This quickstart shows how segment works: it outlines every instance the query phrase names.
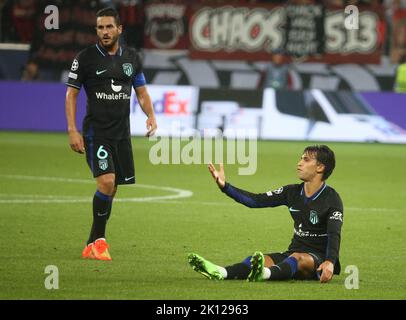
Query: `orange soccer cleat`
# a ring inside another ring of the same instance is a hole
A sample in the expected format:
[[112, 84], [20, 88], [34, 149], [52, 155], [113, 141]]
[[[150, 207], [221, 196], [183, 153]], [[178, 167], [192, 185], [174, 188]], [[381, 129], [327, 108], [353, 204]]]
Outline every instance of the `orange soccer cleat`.
[[82, 258], [87, 259], [95, 259], [94, 255], [92, 251], [93, 243], [91, 243], [87, 245], [82, 252]]
[[94, 259], [100, 260], [111, 261], [112, 259], [108, 251], [109, 246], [108, 245], [105, 240], [105, 239], [102, 239], [102, 238], [95, 241], [91, 249], [94, 257]]

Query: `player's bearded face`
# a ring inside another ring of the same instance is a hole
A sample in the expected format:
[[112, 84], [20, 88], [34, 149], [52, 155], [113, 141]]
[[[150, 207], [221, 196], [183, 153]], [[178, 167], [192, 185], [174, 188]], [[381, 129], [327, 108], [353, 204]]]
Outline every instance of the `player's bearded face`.
[[100, 43], [104, 48], [109, 49], [113, 47], [117, 42], [122, 31], [122, 26], [117, 26], [114, 17], [98, 17], [96, 26], [97, 34]]

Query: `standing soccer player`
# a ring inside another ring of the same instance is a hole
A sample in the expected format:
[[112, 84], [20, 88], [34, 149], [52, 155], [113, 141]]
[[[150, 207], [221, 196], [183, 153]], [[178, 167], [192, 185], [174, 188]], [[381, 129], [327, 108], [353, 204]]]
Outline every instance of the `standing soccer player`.
[[326, 146], [310, 146], [305, 149], [297, 166], [298, 176], [304, 183], [287, 185], [275, 190], [264, 193], [256, 194], [239, 189], [226, 182], [223, 166], [218, 170], [210, 163], [209, 169], [219, 188], [228, 196], [247, 207], [254, 208], [274, 207], [283, 205], [287, 206], [294, 223], [294, 234], [288, 251], [264, 254], [258, 251], [241, 262], [227, 267], [221, 267], [193, 253], [189, 255], [189, 262], [194, 270], [211, 279], [246, 279], [251, 282], [269, 280], [304, 279], [319, 279], [322, 283], [330, 281], [334, 274], [340, 274], [339, 252], [343, 217], [343, 205], [338, 193], [325, 182], [332, 172], [335, 166], [335, 156], [332, 150]]
[[[142, 71], [141, 60], [135, 49], [119, 46], [119, 37], [122, 32], [122, 26], [117, 12], [112, 8], [106, 8], [97, 12], [96, 28], [98, 39], [98, 43], [80, 52], [73, 61], [67, 84], [66, 101], [66, 113], [70, 146], [74, 151], [82, 154], [86, 152], [86, 159], [96, 181], [97, 188], [93, 200], [93, 222], [87, 245], [82, 253], [82, 257], [103, 260], [111, 260], [105, 237], [106, 225], [111, 213], [113, 199], [116, 193], [118, 184], [135, 184], [134, 166], [130, 134], [130, 125], [129, 120], [131, 91], [133, 86], [142, 109], [148, 118], [146, 122], [147, 136], [153, 135], [157, 128], [152, 102], [147, 91], [145, 78]], [[87, 95], [87, 111], [83, 124], [83, 131], [81, 135], [76, 126], [76, 119], [77, 97], [83, 84]]]

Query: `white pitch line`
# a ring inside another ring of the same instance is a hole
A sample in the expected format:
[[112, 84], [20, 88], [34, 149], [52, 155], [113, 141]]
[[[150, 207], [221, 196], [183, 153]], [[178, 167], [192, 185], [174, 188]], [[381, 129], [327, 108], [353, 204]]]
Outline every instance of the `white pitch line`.
[[[138, 202], [159, 201], [177, 199], [190, 197], [193, 195], [193, 191], [176, 188], [142, 184], [135, 184], [127, 186], [141, 188], [161, 190], [171, 192], [176, 194], [161, 196], [144, 197], [134, 198], [116, 198], [114, 202]], [[33, 198], [38, 197], [38, 199], [1, 199], [0, 203], [12, 203], [16, 204], [21, 203], [86, 203], [93, 200], [92, 198], [86, 197], [74, 197], [38, 195], [27, 195], [28, 197]], [[49, 181], [69, 183], [86, 183], [95, 184], [94, 180], [54, 177], [14, 175], [0, 174], [0, 177], [14, 179], [41, 181]], [[6, 194], [1, 194], [2, 198], [6, 196]], [[21, 194], [20, 197], [24, 197], [26, 195]], [[16, 196], [13, 193], [11, 197]]]
[[[127, 185], [133, 187], [137, 187], [149, 189], [155, 189], [178, 193], [173, 195], [151, 197], [131, 198], [115, 198], [114, 202], [144, 202], [153, 201], [157, 203], [202, 205], [221, 206], [233, 206], [237, 204], [234, 202], [194, 201], [173, 201], [174, 199], [187, 198], [193, 195], [192, 191], [169, 187], [139, 184]], [[33, 195], [11, 194], [0, 194], [0, 197], [21, 197], [40, 198], [38, 199], [8, 199], [0, 200], [0, 204], [3, 203], [86, 203], [93, 200], [89, 197], [54, 196], [50, 195]], [[88, 183], [93, 184], [95, 180], [85, 179], [80, 179], [57, 177], [42, 177], [36, 176], [14, 175], [0, 174], [0, 177], [16, 179], [31, 180], [77, 183]], [[370, 207], [344, 207], [345, 212], [352, 211], [381, 212], [396, 212], [403, 211], [402, 209]]]
[[95, 183], [94, 180], [84, 179], [76, 179], [70, 178], [54, 177], [38, 176], [14, 175], [4, 174], [0, 174], [0, 177], [8, 178], [13, 179], [32, 180], [39, 181], [53, 181], [58, 182], [79, 183]]
[[79, 197], [71, 196], [53, 195], [49, 195], [31, 194], [14, 194], [4, 193], [0, 193], [0, 198], [3, 197], [9, 197], [16, 198], [20, 199], [21, 197], [28, 198], [39, 198], [58, 199], [76, 199]]

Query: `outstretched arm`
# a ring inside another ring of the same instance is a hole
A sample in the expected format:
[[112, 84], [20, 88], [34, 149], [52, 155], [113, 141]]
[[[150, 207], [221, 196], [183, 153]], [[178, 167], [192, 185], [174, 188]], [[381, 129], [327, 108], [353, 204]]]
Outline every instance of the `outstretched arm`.
[[284, 193], [277, 194], [270, 192], [257, 194], [253, 193], [237, 188], [226, 182], [223, 164], [220, 163], [218, 171], [215, 167], [211, 162], [208, 166], [210, 172], [212, 176], [215, 180], [220, 189], [228, 196], [232, 198], [236, 201], [248, 207], [253, 208], [273, 207], [285, 204], [286, 197]]

